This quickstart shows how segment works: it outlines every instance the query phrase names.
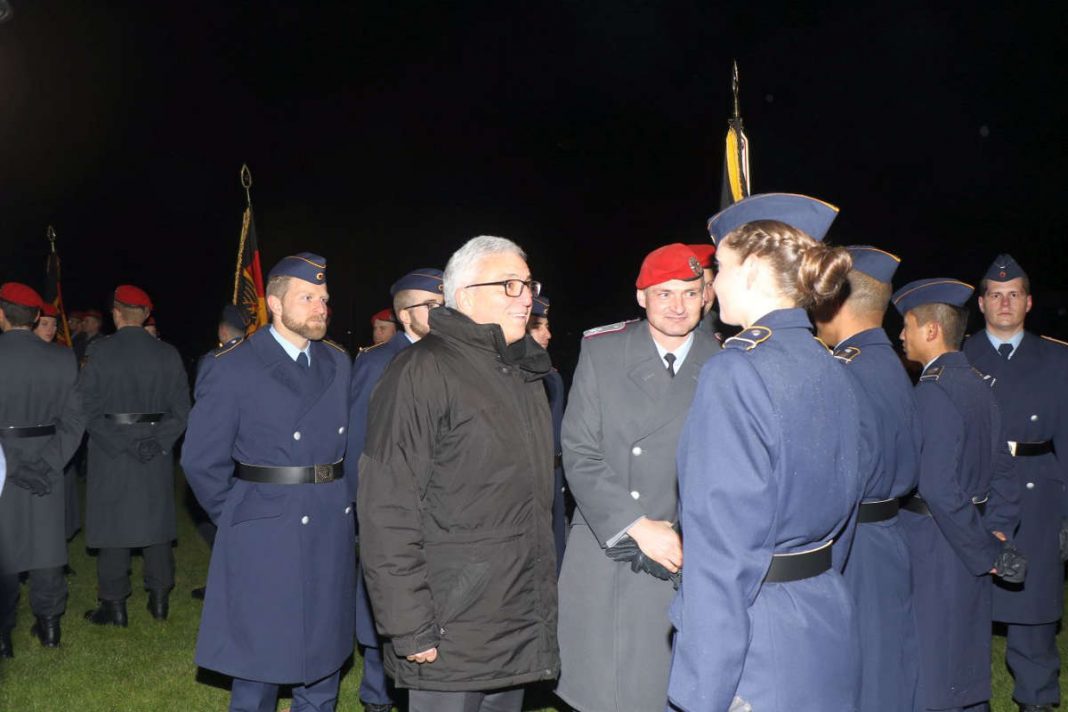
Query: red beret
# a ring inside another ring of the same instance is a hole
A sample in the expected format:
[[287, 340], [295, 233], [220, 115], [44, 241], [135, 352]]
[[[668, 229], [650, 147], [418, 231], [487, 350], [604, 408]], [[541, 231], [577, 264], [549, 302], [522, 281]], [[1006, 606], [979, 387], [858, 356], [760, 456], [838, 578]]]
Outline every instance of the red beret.
[[708, 243], [687, 245], [697, 257], [703, 269], [713, 269], [713, 257], [716, 251], [715, 245]]
[[391, 309], [384, 309], [371, 316], [371, 324], [373, 327], [376, 321], [380, 321], [395, 322], [395, 318]]
[[674, 243], [659, 248], [649, 253], [643, 261], [639, 275], [636, 281], [636, 289], [643, 289], [672, 280], [682, 280], [686, 281], [696, 279], [703, 275], [703, 269], [699, 258], [689, 246], [679, 243]]
[[133, 307], [142, 307], [148, 309], [152, 309], [153, 305], [147, 293], [138, 287], [131, 285], [121, 285], [115, 289], [114, 300], [122, 304]]
[[8, 282], [0, 286], [0, 300], [1, 300], [17, 305], [39, 309], [43, 307], [43, 301], [39, 294], [30, 287], [24, 284], [15, 282]]
[[47, 302], [43, 302], [41, 308], [41, 316], [52, 317], [54, 318], [58, 316], [58, 311], [56, 307], [51, 303]]

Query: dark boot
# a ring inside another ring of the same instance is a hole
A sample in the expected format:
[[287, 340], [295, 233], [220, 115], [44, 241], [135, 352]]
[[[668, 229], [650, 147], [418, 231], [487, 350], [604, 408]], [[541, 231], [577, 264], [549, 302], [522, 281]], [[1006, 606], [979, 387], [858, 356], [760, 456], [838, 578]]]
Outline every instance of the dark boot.
[[1051, 704], [1020, 704], [1020, 712], [1054, 712], [1054, 706]]
[[360, 700], [365, 712], [392, 712], [393, 705], [388, 703], [371, 703]]
[[96, 625], [113, 625], [121, 627], [128, 627], [127, 611], [125, 600], [115, 601], [100, 600], [97, 608], [86, 612], [85, 617], [86, 620]]
[[43, 647], [54, 648], [59, 646], [61, 637], [60, 616], [47, 617], [37, 616], [35, 622], [31, 628], [31, 634], [38, 638]]
[[0, 659], [5, 658], [13, 658], [14, 656], [11, 634], [11, 630], [0, 631]]
[[203, 586], [193, 589], [191, 593], [192, 598], [199, 600], [204, 600], [206, 593], [206, 586]]
[[150, 591], [147, 605], [147, 609], [152, 616], [157, 620], [166, 620], [169, 612], [169, 592], [165, 592]]

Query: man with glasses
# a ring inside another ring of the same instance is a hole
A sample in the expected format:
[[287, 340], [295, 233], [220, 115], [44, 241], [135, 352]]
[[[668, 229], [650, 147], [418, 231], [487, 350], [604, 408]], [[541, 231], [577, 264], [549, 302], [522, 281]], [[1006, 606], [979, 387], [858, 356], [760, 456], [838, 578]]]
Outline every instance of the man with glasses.
[[562, 671], [557, 694], [575, 709], [585, 712], [663, 709], [667, 699], [672, 627], [667, 612], [676, 591], [671, 578], [683, 566], [681, 540], [674, 526], [677, 515], [676, 446], [704, 364], [719, 348], [710, 331], [698, 328], [705, 296], [701, 261], [689, 246], [677, 243], [653, 250], [643, 261], [636, 284], [637, 304], [646, 310], [646, 320], [619, 323], [586, 331], [562, 428], [563, 464], [577, 507], [571, 526], [560, 579], [560, 639]]
[[976, 369], [994, 378], [993, 392], [1000, 410], [1020, 495], [1020, 525], [1014, 541], [1029, 562], [1026, 578], [1021, 586], [995, 581], [993, 597], [993, 619], [1006, 623], [1006, 661], [1015, 678], [1013, 697], [1025, 712], [1046, 712], [1059, 702], [1059, 656], [1056, 641], [1057, 624], [1062, 615], [1064, 571], [1062, 561], [1068, 554], [1068, 532], [1063, 532], [1065, 512], [1065, 483], [1068, 477], [1068, 353], [1064, 343], [1025, 331], [1025, 319], [1032, 306], [1028, 275], [1009, 254], [997, 256], [980, 283], [978, 303], [987, 328], [967, 339], [963, 350]]
[[540, 292], [540, 284], [532, 280], [523, 250], [505, 238], [482, 236], [472, 239], [451, 256], [443, 277], [446, 306], [430, 311], [430, 334], [392, 359], [370, 401], [367, 438], [359, 464], [358, 509], [366, 584], [383, 644], [384, 666], [399, 687], [410, 688], [409, 712], [519, 712], [525, 683], [556, 678], [558, 671], [555, 557], [551, 521], [553, 494], [553, 446], [550, 413], [541, 380], [551, 368], [548, 354], [525, 332], [533, 298]]
[[[393, 299], [393, 309], [403, 329], [388, 340], [361, 351], [354, 361], [350, 392], [350, 422], [346, 462], [347, 478], [351, 485], [354, 500], [358, 474], [356, 466], [366, 438], [368, 406], [372, 392], [394, 356], [429, 333], [429, 311], [444, 305], [442, 271], [434, 268], [421, 268], [408, 273], [392, 285], [390, 292]], [[368, 712], [389, 712], [392, 706], [382, 662], [380, 641], [375, 630], [375, 623], [365, 588], [361, 569], [357, 574], [356, 607], [356, 639], [363, 648], [364, 667], [359, 692], [360, 701]]]

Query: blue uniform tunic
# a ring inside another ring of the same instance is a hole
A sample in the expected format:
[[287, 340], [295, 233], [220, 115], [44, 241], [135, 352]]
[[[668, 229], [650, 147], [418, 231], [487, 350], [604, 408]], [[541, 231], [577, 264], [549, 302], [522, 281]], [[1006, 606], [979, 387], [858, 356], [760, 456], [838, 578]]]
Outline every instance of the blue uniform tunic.
[[858, 708], [859, 650], [852, 599], [838, 570], [832, 569], [812, 578], [786, 583], [762, 583], [775, 553], [805, 552], [829, 543], [847, 527], [862, 492], [858, 468], [858, 403], [847, 374], [812, 334], [809, 321], [803, 309], [775, 310], [731, 340], [705, 364], [677, 452], [684, 559], [682, 585], [669, 611], [676, 631], [669, 689], [669, 700], [681, 710], [724, 712], [737, 694], [760, 712], [848, 711]]
[[[971, 367], [963, 352], [944, 353], [926, 368], [915, 390], [923, 434], [918, 491], [934, 517], [903, 510], [899, 515], [908, 540], [913, 568], [913, 596], [920, 647], [920, 702], [926, 710], [971, 706], [989, 699], [991, 666], [991, 569], [1002, 545], [990, 532], [997, 530], [1010, 536], [1017, 524], [1017, 496], [1001, 431], [1001, 420], [988, 380]], [[973, 502], [987, 499], [984, 515]]]
[[258, 484], [233, 478], [235, 462], [266, 466], [303, 466], [338, 462], [345, 455], [350, 358], [339, 348], [319, 341], [310, 343], [310, 369], [301, 369], [265, 328], [239, 344], [217, 356], [211, 368], [201, 370], [196, 387], [196, 403], [190, 415], [182, 462], [189, 484], [218, 528], [209, 569], [206, 597], [196, 649], [196, 664], [239, 678], [271, 683], [311, 683], [334, 673], [352, 653], [355, 580], [353, 513], [349, 486], [343, 479], [327, 483], [290, 485]]
[[[858, 525], [843, 575], [856, 604], [861, 644], [861, 710], [868, 712], [906, 712], [915, 708], [918, 651], [913, 614], [909, 554], [898, 516], [891, 519]], [[864, 502], [876, 502], [904, 496], [917, 487], [921, 434], [912, 385], [883, 328], [873, 328], [853, 335], [835, 347], [834, 356], [846, 366], [858, 396], [862, 437], [861, 468]]]

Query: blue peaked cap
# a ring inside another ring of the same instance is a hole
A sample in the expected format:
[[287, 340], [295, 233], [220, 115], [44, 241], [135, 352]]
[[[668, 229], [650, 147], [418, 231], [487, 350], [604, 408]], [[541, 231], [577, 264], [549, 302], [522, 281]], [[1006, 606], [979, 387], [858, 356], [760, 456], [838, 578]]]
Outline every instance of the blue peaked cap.
[[440, 294], [443, 293], [443, 271], [435, 268], [421, 268], [412, 271], [400, 278], [390, 287], [390, 295], [395, 296], [398, 292], [406, 290], [418, 290]]
[[867, 275], [880, 282], [890, 284], [894, 274], [900, 263], [900, 258], [890, 253], [871, 246], [850, 246], [846, 248], [853, 260], [853, 269]]
[[839, 208], [816, 198], [797, 194], [783, 193], [768, 193], [749, 196], [720, 211], [708, 220], [707, 227], [713, 242], [717, 244], [732, 231], [748, 223], [760, 220], [773, 220], [782, 222], [802, 231], [818, 241], [823, 239], [839, 212]]
[[277, 276], [291, 276], [313, 284], [323, 284], [326, 280], [326, 269], [327, 263], [325, 257], [309, 252], [303, 252], [282, 258], [271, 270], [268, 275], [268, 280]]
[[943, 303], [962, 308], [970, 298], [975, 289], [971, 285], [951, 278], [931, 278], [910, 282], [894, 293], [891, 300], [899, 312], [903, 316], [912, 309], [926, 304], [937, 303]]
[[1010, 254], [1000, 254], [990, 266], [984, 276], [984, 279], [1001, 282], [1005, 282], [1022, 277], [1026, 278], [1026, 273]]
[[538, 296], [533, 298], [531, 313], [531, 316], [542, 317], [548, 317], [548, 314], [550, 306], [550, 300], [542, 291]]

